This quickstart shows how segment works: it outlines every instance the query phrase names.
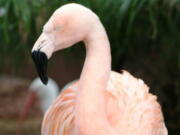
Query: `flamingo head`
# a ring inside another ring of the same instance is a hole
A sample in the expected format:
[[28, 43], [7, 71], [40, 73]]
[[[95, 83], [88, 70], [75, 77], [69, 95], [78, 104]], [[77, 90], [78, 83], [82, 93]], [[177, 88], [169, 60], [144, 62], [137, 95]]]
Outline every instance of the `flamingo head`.
[[48, 60], [52, 55], [55, 51], [70, 47], [71, 46], [80, 41], [85, 40], [90, 37], [92, 29], [94, 29], [95, 24], [97, 23], [99, 19], [98, 18], [92, 11], [85, 7], [81, 5], [72, 3], [74, 4], [68, 4], [63, 6], [56, 10], [44, 26], [41, 34], [37, 41], [35, 43], [32, 50], [32, 57], [35, 63], [37, 70], [42, 82], [46, 85], [48, 81], [47, 72], [47, 66]]

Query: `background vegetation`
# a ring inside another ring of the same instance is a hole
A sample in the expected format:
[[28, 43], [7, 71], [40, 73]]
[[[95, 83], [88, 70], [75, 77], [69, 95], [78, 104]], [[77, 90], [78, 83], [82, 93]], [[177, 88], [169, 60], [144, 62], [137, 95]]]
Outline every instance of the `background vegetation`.
[[[63, 4], [71, 2], [80, 3], [90, 8], [97, 13], [106, 28], [111, 43], [112, 53], [112, 66], [114, 70], [118, 71], [122, 69], [125, 69], [137, 76], [144, 79], [151, 87], [151, 91], [159, 96], [159, 100], [161, 103], [170, 135], [174, 135], [180, 133], [180, 74], [180, 35], [179, 31], [180, 21], [180, 0], [51, 0], [0, 0], [0, 74], [10, 74], [23, 76], [22, 71], [22, 64], [27, 64], [30, 59], [31, 61], [30, 51], [33, 44], [41, 31], [42, 27], [54, 10]], [[77, 54], [81, 53], [83, 48], [79, 46], [73, 48]], [[75, 52], [68, 48], [64, 53], [65, 55], [69, 56]]]

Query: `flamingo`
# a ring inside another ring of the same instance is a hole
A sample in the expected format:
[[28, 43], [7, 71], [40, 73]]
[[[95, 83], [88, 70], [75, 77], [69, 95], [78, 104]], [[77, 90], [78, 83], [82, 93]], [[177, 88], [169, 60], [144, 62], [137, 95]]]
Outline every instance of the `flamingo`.
[[54, 101], [58, 95], [60, 93], [58, 92], [67, 88], [77, 80], [72, 81], [67, 84], [60, 90], [59, 86], [58, 85], [53, 79], [49, 78], [49, 82], [48, 82], [47, 86], [42, 83], [40, 79], [41, 78], [35, 78], [31, 83], [28, 90], [29, 90], [29, 92], [24, 105], [21, 112], [20, 112], [18, 121], [16, 134], [18, 135], [22, 134], [20, 132], [21, 125], [23, 125], [23, 121], [27, 116], [30, 110], [30, 109], [37, 100], [38, 98], [40, 102], [40, 108], [43, 113], [44, 115], [45, 113], [49, 107]]
[[75, 82], [78, 80], [76, 80], [72, 81], [67, 84], [61, 89], [59, 87], [57, 83], [51, 78], [49, 78], [49, 81], [47, 85], [45, 85], [41, 82], [40, 78], [35, 78], [31, 83], [28, 90], [29, 90], [28, 96], [27, 97], [23, 108], [20, 114], [20, 119], [24, 119], [28, 113], [30, 109], [37, 99], [39, 99], [40, 103], [40, 108], [44, 115], [46, 111], [47, 111], [50, 105], [52, 104], [59, 94], [59, 91], [66, 89]]
[[49, 107], [53, 102], [55, 100], [59, 93], [59, 89], [58, 85], [53, 79], [49, 78], [49, 82], [47, 86], [42, 83], [40, 79], [41, 78], [35, 78], [31, 83], [28, 89], [29, 91], [29, 92], [24, 105], [19, 115], [19, 117], [18, 121], [16, 134], [19, 135], [20, 135], [20, 129], [23, 121], [27, 116], [27, 115], [30, 110], [30, 109], [35, 102], [36, 102], [38, 98], [40, 102], [40, 107], [43, 113], [44, 114]]
[[58, 85], [53, 79], [49, 78], [49, 83], [47, 85], [43, 85], [43, 84], [40, 79], [41, 78], [35, 78], [31, 83], [28, 90], [29, 90], [28, 96], [27, 97], [23, 108], [21, 113], [21, 117], [25, 117], [29, 111], [29, 110], [33, 104], [36, 100], [37, 99], [39, 99], [40, 103], [40, 107], [43, 113], [47, 112], [46, 111], [56, 98], [57, 97], [59, 93], [59, 89]]
[[35, 43], [32, 49], [32, 57], [35, 63], [36, 68], [41, 80], [44, 84], [48, 84], [47, 69], [48, 59], [50, 59], [53, 53], [59, 50], [70, 47], [76, 43], [82, 41], [84, 42], [86, 49], [86, 56], [80, 79], [61, 92], [53, 104], [49, 108], [44, 117], [41, 131], [42, 135], [167, 135], [168, 133], [164, 120], [160, 105], [157, 101], [157, 97], [149, 92], [148, 86], [140, 79], [133, 76], [128, 72], [124, 70], [120, 74], [111, 70], [111, 63], [110, 44], [106, 32], [97, 15], [89, 9], [79, 4], [71, 3], [62, 6], [55, 11], [43, 28], [41, 35]]

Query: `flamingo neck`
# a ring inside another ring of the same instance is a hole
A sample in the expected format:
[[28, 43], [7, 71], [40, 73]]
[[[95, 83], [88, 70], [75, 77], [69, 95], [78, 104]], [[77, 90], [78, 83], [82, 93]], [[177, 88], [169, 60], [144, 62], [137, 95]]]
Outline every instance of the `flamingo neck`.
[[[76, 120], [77, 124], [81, 128], [83, 133], [84, 132], [91, 133], [94, 126], [103, 125], [101, 124], [104, 120], [106, 121], [105, 103], [104, 96], [104, 90], [106, 90], [108, 80], [109, 80], [111, 68], [111, 61], [110, 48], [109, 41], [107, 37], [106, 33], [102, 25], [100, 24], [97, 29], [90, 34], [89, 33], [88, 37], [84, 40], [87, 52], [85, 61], [83, 69], [80, 78], [79, 85], [79, 89], [77, 92], [77, 98], [75, 110], [77, 118]], [[82, 129], [82, 125], [86, 125], [83, 129]], [[89, 129], [84, 129], [88, 127], [89, 124]], [[79, 119], [78, 115], [82, 117]]]
[[108, 39], [105, 31], [102, 25], [101, 25], [96, 29], [85, 39], [86, 53], [86, 57], [83, 69], [81, 74], [80, 81], [80, 86], [84, 88], [81, 89], [81, 91], [84, 90], [88, 91], [88, 90], [92, 91], [92, 89], [96, 91], [97, 90], [103, 90], [106, 88], [107, 82], [108, 81], [111, 69], [111, 62], [110, 47]]

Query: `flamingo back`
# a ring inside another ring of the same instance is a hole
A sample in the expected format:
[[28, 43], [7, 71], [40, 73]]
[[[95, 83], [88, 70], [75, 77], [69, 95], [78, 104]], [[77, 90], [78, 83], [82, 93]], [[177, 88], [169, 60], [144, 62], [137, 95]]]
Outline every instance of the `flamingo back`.
[[149, 87], [140, 79], [134, 77], [129, 73], [127, 71], [123, 71], [122, 74], [117, 73], [115, 72], [111, 72], [111, 76], [108, 85], [106, 97], [107, 101], [107, 117], [111, 125], [115, 128], [119, 135], [132, 135], [130, 134], [139, 135], [168, 135], [167, 130], [164, 123], [164, 120], [160, 105], [157, 101], [157, 97], [150, 93], [149, 92]]

